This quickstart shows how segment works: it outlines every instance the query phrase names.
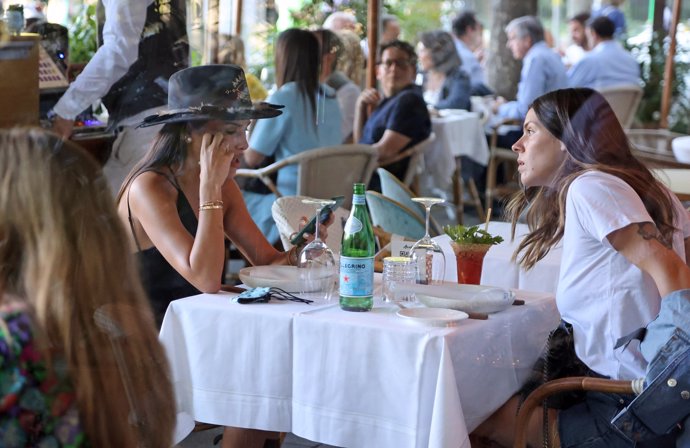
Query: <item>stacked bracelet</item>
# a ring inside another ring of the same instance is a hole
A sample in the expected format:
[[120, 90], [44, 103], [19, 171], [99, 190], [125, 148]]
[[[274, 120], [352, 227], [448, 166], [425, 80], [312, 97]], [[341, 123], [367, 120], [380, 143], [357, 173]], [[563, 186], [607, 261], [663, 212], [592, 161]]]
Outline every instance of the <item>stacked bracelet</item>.
[[200, 205], [199, 207], [199, 211], [210, 210], [219, 209], [223, 209], [223, 201], [219, 200], [218, 201], [214, 201], [206, 202]]

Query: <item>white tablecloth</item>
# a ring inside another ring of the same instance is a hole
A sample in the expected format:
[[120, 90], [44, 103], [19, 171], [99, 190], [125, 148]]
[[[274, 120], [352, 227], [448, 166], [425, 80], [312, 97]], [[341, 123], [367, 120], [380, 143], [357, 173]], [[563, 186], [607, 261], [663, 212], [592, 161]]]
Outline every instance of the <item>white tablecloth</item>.
[[444, 190], [451, 184], [451, 178], [456, 166], [455, 158], [461, 156], [467, 156], [482, 165], [487, 165], [489, 156], [489, 150], [478, 113], [458, 111], [459, 112], [442, 117], [432, 117], [432, 128], [436, 138], [425, 154], [424, 162], [426, 171], [422, 179], [428, 179], [428, 188], [435, 186]]
[[[481, 284], [508, 288], [551, 293], [555, 295], [558, 283], [562, 252], [562, 244], [558, 244], [541, 260], [529, 271], [522, 270], [512, 259], [513, 254], [522, 238], [528, 231], [526, 224], [517, 224], [515, 241], [511, 241], [511, 223], [490, 221], [488, 231], [493, 235], [499, 235], [504, 238], [504, 242], [491, 248], [486, 254], [482, 270]], [[443, 235], [435, 238], [442, 247], [446, 258], [446, 281], [457, 281], [456, 259], [450, 244], [449, 236]]]
[[527, 306], [514, 306], [483, 321], [467, 320], [452, 328], [420, 327], [395, 315], [397, 308], [377, 302], [374, 309], [367, 313], [351, 313], [340, 310], [337, 305], [321, 306], [287, 303], [240, 305], [229, 302], [230, 294], [202, 295], [172, 302], [167, 312], [160, 336], [169, 356], [179, 409], [204, 422], [279, 431], [289, 431], [312, 440], [344, 447], [469, 447], [468, 433], [518, 390], [542, 349], [548, 333], [559, 321], [554, 302], [550, 294], [518, 292], [518, 297], [527, 300]]

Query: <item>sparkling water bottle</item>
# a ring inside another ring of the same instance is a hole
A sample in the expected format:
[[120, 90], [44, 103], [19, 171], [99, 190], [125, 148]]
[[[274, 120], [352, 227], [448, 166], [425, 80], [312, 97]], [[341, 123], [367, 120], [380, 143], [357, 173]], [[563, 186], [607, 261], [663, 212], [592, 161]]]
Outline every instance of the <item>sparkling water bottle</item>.
[[369, 311], [373, 305], [373, 287], [375, 240], [372, 226], [366, 205], [364, 184], [355, 183], [351, 214], [346, 223], [343, 234], [340, 261], [340, 279], [339, 302], [342, 309], [348, 311]]

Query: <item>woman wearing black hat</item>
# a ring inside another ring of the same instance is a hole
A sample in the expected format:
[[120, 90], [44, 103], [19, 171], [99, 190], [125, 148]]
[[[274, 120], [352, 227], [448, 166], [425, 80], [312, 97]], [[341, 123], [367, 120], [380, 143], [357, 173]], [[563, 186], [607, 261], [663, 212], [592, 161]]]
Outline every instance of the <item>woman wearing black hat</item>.
[[[253, 265], [295, 264], [299, 247], [282, 253], [271, 246], [253, 222], [244, 203], [241, 192], [233, 178], [243, 151], [247, 149], [246, 131], [251, 119], [271, 118], [280, 114], [279, 106], [264, 103], [252, 105], [242, 68], [231, 65], [211, 65], [189, 68], [178, 72], [170, 78], [168, 94], [168, 110], [146, 118], [139, 126], [164, 124], [145, 157], [132, 171], [123, 184], [117, 198], [119, 214], [132, 233], [131, 245], [139, 260], [141, 274], [159, 327], [169, 303], [173, 300], [203, 292], [214, 293], [220, 290], [225, 259], [224, 238], [229, 238]], [[224, 446], [262, 446], [267, 433], [261, 431], [227, 428], [224, 437]]]
[[230, 65], [209, 65], [182, 70], [170, 78], [168, 111], [146, 118], [141, 126], [164, 124], [147, 155], [132, 171], [121, 187], [118, 197], [119, 214], [131, 231], [133, 248], [139, 258], [142, 276], [159, 325], [170, 301], [203, 292], [217, 292], [220, 288], [225, 258], [224, 241], [227, 236], [251, 263], [257, 265], [280, 264], [295, 264], [299, 248], [284, 252], [277, 251], [270, 245], [251, 219], [239, 189], [233, 178], [243, 151], [247, 148], [246, 131], [251, 119], [271, 118], [280, 114], [279, 106], [264, 103], [252, 106], [242, 68]]

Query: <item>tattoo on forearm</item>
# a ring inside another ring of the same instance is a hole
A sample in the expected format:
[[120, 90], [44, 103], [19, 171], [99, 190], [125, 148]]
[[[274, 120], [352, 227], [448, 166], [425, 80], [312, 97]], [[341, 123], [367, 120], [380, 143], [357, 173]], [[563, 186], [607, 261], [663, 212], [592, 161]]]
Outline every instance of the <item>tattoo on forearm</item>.
[[667, 241], [660, 233], [654, 224], [647, 222], [643, 223], [638, 223], [638, 234], [646, 240], [650, 240], [655, 239], [668, 249], [671, 249], [672, 247], [671, 241]]

